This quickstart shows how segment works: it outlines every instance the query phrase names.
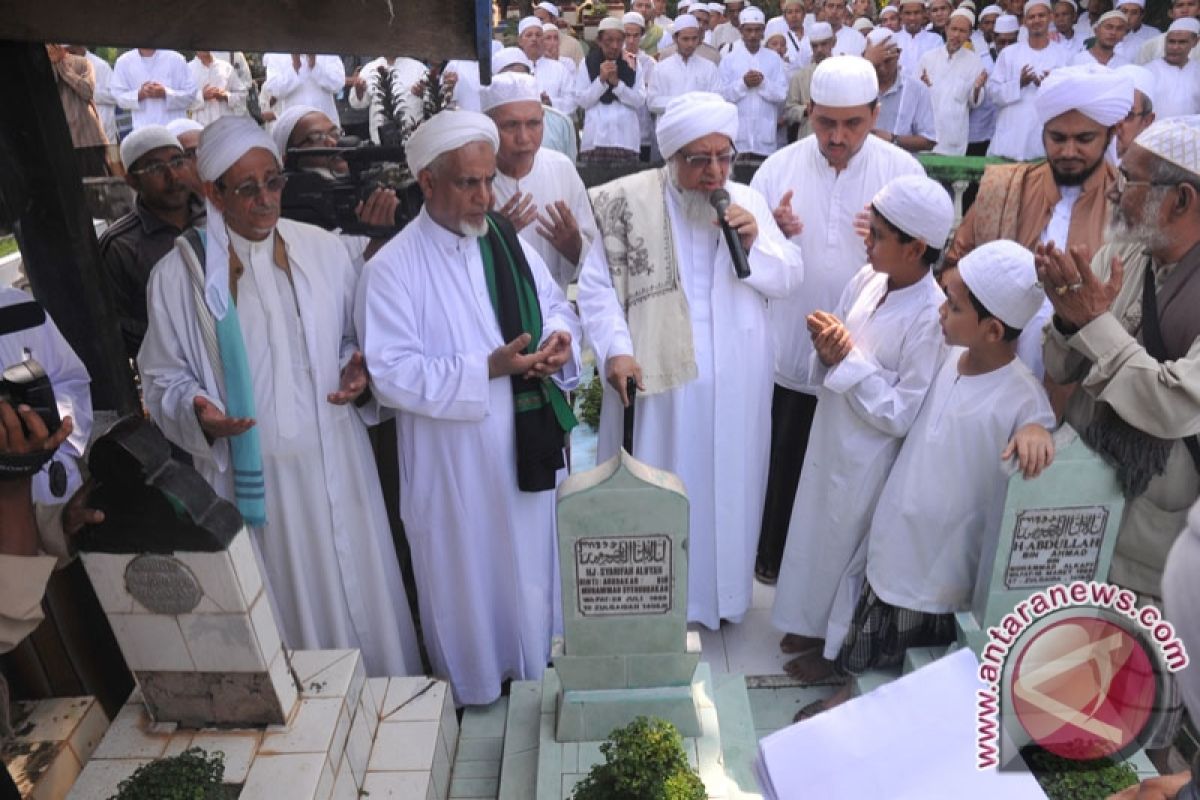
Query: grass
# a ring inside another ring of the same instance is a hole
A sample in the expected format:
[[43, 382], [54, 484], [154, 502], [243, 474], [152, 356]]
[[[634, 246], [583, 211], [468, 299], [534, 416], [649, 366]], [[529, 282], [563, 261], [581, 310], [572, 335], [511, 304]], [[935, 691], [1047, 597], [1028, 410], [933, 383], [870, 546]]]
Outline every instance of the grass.
[[18, 247], [15, 237], [11, 236], [4, 237], [0, 237], [0, 258], [9, 255], [18, 251]]

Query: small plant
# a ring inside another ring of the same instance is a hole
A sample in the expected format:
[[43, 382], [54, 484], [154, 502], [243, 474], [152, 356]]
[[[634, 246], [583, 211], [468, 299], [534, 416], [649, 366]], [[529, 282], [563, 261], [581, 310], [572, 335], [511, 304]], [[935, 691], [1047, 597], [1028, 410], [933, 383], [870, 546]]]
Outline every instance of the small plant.
[[689, 765], [684, 751], [682, 738], [675, 726], [665, 720], [639, 717], [625, 727], [613, 731], [600, 748], [605, 760], [604, 764], [597, 764], [573, 791], [572, 800], [706, 800], [706, 790], [698, 775]]
[[109, 800], [226, 800], [228, 793], [222, 782], [224, 771], [224, 754], [220, 751], [209, 754], [199, 748], [190, 748], [179, 755], [145, 764], [119, 785], [117, 794]]
[[1137, 783], [1138, 777], [1132, 766], [1125, 762], [1114, 762], [1106, 757], [1085, 762], [1067, 759], [1037, 747], [1024, 754], [1026, 762], [1050, 800], [1104, 800], [1111, 795]]
[[604, 383], [601, 376], [597, 375], [581, 390], [579, 402], [580, 419], [594, 430], [599, 430]]

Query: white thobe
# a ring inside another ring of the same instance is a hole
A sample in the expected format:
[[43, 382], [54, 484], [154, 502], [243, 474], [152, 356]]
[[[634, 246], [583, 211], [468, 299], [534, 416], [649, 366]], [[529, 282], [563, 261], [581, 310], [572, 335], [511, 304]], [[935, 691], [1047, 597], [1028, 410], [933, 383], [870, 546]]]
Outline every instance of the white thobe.
[[1138, 63], [1138, 57], [1143, 46], [1164, 33], [1153, 26], [1143, 24], [1136, 30], [1128, 30], [1121, 42], [1117, 43], [1116, 49], [1131, 62]]
[[543, 56], [535, 63], [534, 76], [540, 90], [550, 98], [550, 105], [564, 114], [571, 115], [577, 107], [575, 96], [575, 75], [558, 61]]
[[[682, 386], [636, 399], [633, 453], [638, 460], [679, 475], [689, 497], [688, 619], [715, 630], [723, 619], [740, 621], [751, 602], [753, 568], [768, 466], [773, 359], [765, 299], [787, 296], [800, 282], [803, 272], [799, 249], [788, 243], [775, 224], [764, 197], [748, 187], [730, 182], [726, 185], [734, 203], [746, 208], [759, 222], [759, 236], [748, 254], [751, 275], [739, 281], [719, 229], [708, 222], [688, 221], [673, 190], [667, 190], [669, 222], [688, 308], [698, 376]], [[599, 374], [605, 374], [604, 360], [620, 355], [635, 355], [624, 313], [613, 290], [603, 246], [599, 241], [589, 254], [580, 278], [579, 308], [598, 359]], [[602, 462], [619, 452], [623, 432], [623, 408], [618, 394], [605, 384], [596, 457]]]
[[986, 88], [989, 97], [998, 109], [996, 129], [987, 154], [1017, 160], [1031, 160], [1044, 157], [1045, 153], [1042, 143], [1042, 127], [1034, 105], [1038, 87], [1034, 81], [1022, 88], [1020, 82], [1022, 69], [1028, 64], [1037, 74], [1046, 74], [1054, 69], [1069, 63], [1072, 53], [1052, 43], [1039, 50], [1031, 48], [1027, 43], [1019, 42], [1008, 46], [1000, 53]]
[[[458, 704], [487, 704], [497, 699], [504, 679], [537, 680], [549, 659], [555, 607], [559, 597], [553, 491], [522, 492], [517, 484], [512, 384], [508, 377], [488, 378], [488, 355], [504, 343], [489, 295], [478, 241], [446, 231], [423, 211], [367, 263], [360, 285], [355, 317], [379, 403], [397, 409], [401, 512], [412, 554], [424, 638], [434, 673], [449, 678]], [[578, 320], [533, 248], [522, 245], [537, 286], [544, 338], [557, 330], [571, 333], [573, 356], [554, 380], [564, 389], [574, 388], [580, 375]]]
[[481, 108], [480, 94], [481, 88], [478, 62], [471, 60], [453, 60], [448, 62], [443, 71], [443, 76], [454, 73], [458, 78], [452, 92], [452, 104], [459, 109], [479, 112]]
[[936, 142], [935, 119], [928, 87], [916, 77], [898, 71], [895, 83], [879, 97], [879, 114], [875, 126], [898, 136], [918, 135]]
[[[988, 96], [986, 83], [985, 88], [981, 90], [979, 104], [969, 110], [969, 128], [968, 139], [969, 143], [984, 142], [990, 141], [995, 131], [997, 115], [998, 111]], [[985, 49], [980, 55], [981, 67], [989, 74], [989, 83], [995, 66], [995, 62], [990, 53]]]
[[640, 143], [643, 147], [648, 146], [656, 147], [656, 137], [654, 127], [655, 123], [648, 105], [649, 85], [652, 80], [658, 64], [653, 58], [638, 50], [637, 57], [638, 62], [637, 71], [643, 79], [647, 92], [647, 103], [639, 107], [638, 112], [641, 139]]
[[92, 65], [95, 79], [95, 88], [93, 94], [93, 102], [96, 108], [107, 139], [110, 144], [116, 144], [119, 140], [116, 122], [116, 100], [111, 92], [110, 85], [113, 73], [112, 67], [104, 60], [89, 50], [85, 53], [88, 60]]
[[[237, 75], [235, 69], [230, 63], [214, 57], [209, 65], [204, 65], [197, 56], [188, 64], [193, 82], [196, 88], [195, 99], [190, 112], [191, 118], [202, 125], [207, 125], [224, 115], [246, 115], [247, 89]], [[209, 86], [226, 90], [228, 98], [224, 100], [219, 99], [203, 100], [204, 89]]]
[[927, 52], [921, 59], [918, 74], [923, 71], [931, 82], [930, 95], [935, 131], [933, 153], [949, 155], [964, 155], [969, 139], [969, 110], [977, 106], [985, 91], [981, 88], [977, 97], [974, 91], [974, 84], [984, 67], [979, 57], [964, 46], [951, 56], [946, 47]]
[[793, 390], [815, 394], [819, 381], [809, 380], [809, 360], [813, 350], [805, 318], [815, 310], [835, 308], [849, 281], [867, 259], [863, 239], [855, 230], [852, 222], [883, 186], [900, 175], [925, 175], [924, 170], [912, 155], [874, 136], [869, 136], [841, 173], [835, 171], [820, 152], [816, 138], [812, 135], [781, 150], [761, 165], [751, 184], [765, 196], [771, 208], [776, 208], [785, 192], [794, 191], [791, 206], [805, 227], [792, 241], [801, 247], [806, 268], [803, 286], [788, 298], [769, 303], [776, 358], [776, 383]]
[[1004, 366], [982, 375], [960, 375], [958, 363], [966, 348], [949, 350], [892, 468], [874, 511], [867, 544], [867, 581], [885, 603], [930, 614], [943, 614], [966, 610], [970, 605], [982, 554], [994, 551], [1000, 533], [1009, 476], [999, 455], [1019, 428], [1032, 422], [1052, 429], [1056, 422], [1043, 387], [1018, 358]]
[[368, 108], [369, 137], [374, 143], [379, 144], [379, 126], [385, 121], [384, 110], [377, 95], [381, 68], [391, 73], [393, 97], [397, 100], [395, 112], [398, 117], [412, 121], [421, 120], [423, 116], [423, 97], [412, 93], [412, 87], [425, 79], [428, 71], [425, 65], [416, 59], [401, 56], [395, 58], [390, 64], [385, 57], [380, 57], [369, 62], [360, 69], [359, 76], [367, 83], [360, 98], [357, 89], [348, 89], [349, 106], [358, 109]]
[[861, 33], [848, 26], [843, 25], [835, 33], [836, 43], [832, 51], [832, 55], [852, 55], [861, 56], [865, 52], [867, 40]]
[[[782, 106], [787, 94], [787, 80], [783, 61], [776, 52], [761, 46], [757, 52], [751, 53], [739, 42], [723, 57], [718, 69], [725, 98], [738, 106], [738, 129], [735, 145], [739, 153], [751, 153], [769, 155], [777, 150], [777, 129]], [[754, 69], [763, 75], [762, 83], [752, 88], [746, 85], [744, 76]]]
[[336, 107], [335, 96], [344, 89], [346, 76], [344, 64], [338, 55], [316, 55], [313, 65], [309, 66], [309, 54], [301, 54], [299, 70], [293, 66], [292, 53], [271, 53], [264, 56], [266, 75], [264, 87], [277, 101], [276, 115], [280, 115], [290, 107], [301, 105], [310, 106], [320, 111], [336, 124], [340, 124], [340, 116]]
[[[255, 244], [230, 234], [245, 271], [238, 283], [237, 309], [251, 375], [266, 492], [267, 524], [252, 530], [286, 646], [298, 649], [361, 649], [369, 676], [419, 674], [421, 661], [363, 415], [378, 410], [373, 406], [333, 405], [325, 398], [339, 387], [341, 368], [358, 348], [352, 321], [355, 274], [338, 237], [312, 226], [281, 218], [276, 233], [285, 240], [292, 280], [273, 263], [273, 236]], [[173, 249], [152, 271], [148, 287], [149, 325], [138, 359], [147, 409], [167, 438], [193, 455], [195, 467], [224, 499], [234, 499], [232, 454], [225, 438], [210, 444], [198, 423], [192, 404], [199, 395], [223, 411], [222, 384], [215, 376], [201, 332], [190, 277], [181, 256]]]
[[[44, 323], [36, 327], [0, 335], [0, 371], [14, 366], [31, 357], [41, 365], [51, 382], [60, 419], [71, 416], [74, 424], [72, 434], [59, 446], [54, 460], [61, 464], [66, 472], [66, 488], [62, 496], [55, 496], [49, 487], [49, 464], [33, 477], [32, 496], [35, 503], [58, 504], [66, 503], [82, 483], [77, 461], [82, 458], [89, 441], [92, 425], [92, 403], [90, 391], [90, 378], [85, 367], [47, 313]], [[0, 286], [0, 309], [32, 301], [32, 297], [19, 289]]]
[[711, 31], [712, 35], [712, 39], [709, 43], [714, 47], [722, 50], [723, 54], [726, 45], [732, 45], [741, 41], [741, 34], [739, 30], [729, 22], [724, 22]]
[[657, 64], [648, 84], [648, 108], [653, 115], [661, 115], [671, 100], [682, 94], [693, 91], [721, 93], [721, 85], [718, 67], [711, 61], [696, 54], [685, 60], [676, 52]]
[[820, 383], [817, 406], [790, 523], [772, 610], [772, 625], [789, 633], [826, 638], [825, 658], [835, 659], [853, 614], [865, 569], [865, 539], [875, 504], [902, 441], [912, 425], [936, 373], [943, 346], [938, 310], [945, 297], [931, 274], [905, 289], [887, 292], [888, 277], [866, 265], [854, 276], [833, 311], [845, 324], [855, 344], [850, 354], [836, 366], [827, 369], [813, 353], [813, 379]]
[[[530, 195], [541, 217], [547, 217], [546, 207], [560, 200], [566, 203], [578, 224], [583, 241], [579, 258], [581, 264], [587, 253], [591, 242], [595, 240], [597, 232], [593, 211], [586, 190], [573, 161], [559, 152], [542, 148], [536, 153], [530, 173], [517, 180], [498, 170], [492, 187], [495, 195], [494, 208], [501, 208], [518, 192]], [[568, 284], [575, 278], [580, 264], [572, 262], [556, 250], [550, 240], [538, 233], [539, 223], [535, 220], [519, 232], [521, 239], [539, 254], [558, 286], [565, 294]]]
[[1115, 51], [1106, 64], [1102, 64], [1097, 60], [1089, 49], [1085, 49], [1074, 54], [1070, 62], [1071, 66], [1085, 66], [1093, 64], [1099, 64], [1114, 69], [1118, 67], [1131, 62], [1123, 55], [1119, 51]]
[[[109, 88], [118, 105], [132, 112], [132, 123], [135, 130], [146, 125], [164, 125], [174, 119], [183, 118], [194, 100], [195, 88], [186, 61], [180, 53], [170, 50], [157, 50], [150, 56], [144, 57], [135, 49], [124, 53], [116, 60]], [[137, 98], [142, 85], [154, 80], [166, 87], [166, 98]]]
[[[580, 147], [581, 153], [600, 147], [622, 148], [636, 153], [640, 151], [641, 138], [638, 111], [646, 102], [646, 84], [645, 77], [640, 70], [635, 71], [634, 83], [632, 87], [619, 80], [614, 88], [598, 76], [591, 80], [586, 63], [581, 63], [576, 76], [575, 99], [585, 115]], [[601, 98], [610, 87], [616, 99], [610, 103], [602, 103]]]
[[909, 33], [903, 26], [899, 31], [895, 32], [891, 38], [892, 42], [900, 48], [899, 65], [902, 72], [906, 74], [914, 74], [919, 77], [921, 56], [930, 51], [945, 47], [945, 42], [941, 37], [931, 31], [922, 29], [915, 35]]
[[790, 72], [794, 72], [812, 62], [812, 46], [810, 41], [803, 31], [797, 32], [789, 29], [784, 36], [787, 49], [787, 62]]
[[[1165, 54], [1165, 44], [1166, 34], [1162, 33], [1141, 43], [1140, 47], [1132, 61], [1138, 64], [1145, 65], [1156, 59], [1162, 58]], [[1200, 60], [1200, 42], [1190, 52], [1190, 59], [1194, 61]]]
[[1161, 57], [1145, 65], [1155, 77], [1155, 85], [1153, 101], [1156, 118], [1161, 120], [1200, 113], [1200, 62], [1188, 60], [1183, 67], [1172, 66]]

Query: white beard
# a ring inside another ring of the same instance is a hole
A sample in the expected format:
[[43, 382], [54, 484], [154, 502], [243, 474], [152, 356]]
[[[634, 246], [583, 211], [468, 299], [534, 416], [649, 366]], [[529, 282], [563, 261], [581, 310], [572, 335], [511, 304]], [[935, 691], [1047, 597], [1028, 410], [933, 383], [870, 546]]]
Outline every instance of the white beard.
[[486, 237], [488, 233], [488, 227], [485, 221], [477, 225], [464, 221], [460, 223], [460, 231], [463, 236], [478, 239]]
[[684, 217], [689, 223], [697, 225], [709, 225], [717, 219], [716, 212], [709, 200], [709, 195], [699, 191], [679, 188], [676, 164], [672, 161], [667, 164], [669, 187], [679, 204]]
[[1156, 205], [1161, 203], [1165, 190], [1155, 186], [1147, 195], [1140, 216], [1142, 221], [1135, 225], [1130, 225], [1119, 204], [1113, 206], [1110, 225], [1106, 234], [1106, 242], [1117, 245], [1138, 245], [1150, 250], [1158, 250], [1169, 244], [1169, 237], [1160, 230], [1151, 220]]

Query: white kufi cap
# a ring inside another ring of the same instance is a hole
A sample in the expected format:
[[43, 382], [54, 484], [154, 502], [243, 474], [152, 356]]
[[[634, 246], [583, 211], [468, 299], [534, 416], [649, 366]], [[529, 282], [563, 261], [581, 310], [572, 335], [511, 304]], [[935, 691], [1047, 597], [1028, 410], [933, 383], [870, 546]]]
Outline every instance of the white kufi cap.
[[555, 18], [560, 17], [560, 10], [555, 4], [548, 2], [539, 2], [536, 7], [545, 11]]
[[865, 34], [874, 29], [874, 24], [868, 17], [860, 17], [853, 21], [852, 27], [853, 29]]
[[1024, 12], [1027, 13], [1035, 7], [1042, 6], [1048, 9], [1052, 8], [1049, 0], [1026, 0], [1024, 7]]
[[1109, 127], [1124, 119], [1132, 106], [1133, 84], [1128, 78], [1108, 68], [1098, 64], [1058, 67], [1044, 79], [1035, 96], [1034, 105], [1040, 121], [1043, 125], [1052, 119], [1075, 109], [1104, 127]]
[[1102, 14], [1096, 23], [1097, 27], [1107, 21], [1117, 19], [1127, 24], [1128, 21], [1126, 15], [1122, 12], [1118, 10], [1111, 10]]
[[739, 25], [752, 24], [765, 25], [766, 19], [762, 10], [753, 6], [748, 6], [738, 14]]
[[646, 25], [646, 21], [642, 14], [638, 12], [629, 12], [624, 14], [621, 21], [623, 25], [633, 24], [645, 29]]
[[965, 18], [972, 27], [974, 27], [975, 21], [975, 16], [971, 12], [971, 11], [965, 8], [959, 7], [952, 12], [950, 16], [951, 18], [956, 17], [960, 17]]
[[691, 14], [682, 14], [675, 18], [673, 25], [673, 32], [677, 33], [686, 30], [699, 28], [699, 21]]
[[993, 316], [1014, 329], [1023, 330], [1043, 306], [1045, 295], [1039, 284], [1032, 252], [1011, 240], [996, 240], [979, 246], [961, 258], [957, 265], [962, 280], [973, 295]]
[[177, 118], [167, 123], [165, 127], [174, 135], [178, 136], [183, 133], [197, 131], [202, 131], [204, 127], [200, 122], [187, 118]]
[[925, 242], [927, 246], [940, 250], [944, 248], [952, 228], [955, 216], [954, 206], [949, 194], [939, 183], [923, 175], [906, 175], [891, 180], [872, 198], [872, 205], [885, 219], [901, 231]]
[[824, 59], [813, 72], [810, 95], [814, 103], [831, 107], [850, 107], [868, 104], [878, 99], [878, 81], [874, 67], [864, 58], [851, 55], [839, 55]]
[[164, 147], [173, 147], [182, 149], [178, 139], [167, 127], [160, 125], [147, 125], [134, 131], [121, 141], [120, 148], [120, 155], [122, 163], [127, 171], [141, 157], [152, 150]]
[[533, 68], [533, 63], [521, 49], [517, 47], [506, 47], [492, 57], [492, 69], [495, 74], [499, 74], [504, 70], [514, 65], [524, 65], [532, 74]]
[[518, 37], [531, 28], [537, 28], [540, 30], [543, 23], [537, 17], [529, 16], [520, 20], [518, 27]]
[[1167, 33], [1182, 31], [1196, 35], [1200, 35], [1200, 21], [1193, 17], [1184, 17], [1174, 20], [1168, 28]]
[[781, 17], [775, 17], [769, 21], [766, 25], [764, 33], [764, 40], [768, 40], [775, 36], [786, 36], [789, 30], [786, 20]]
[[623, 34], [623, 22], [618, 18], [611, 16], [607, 16], [598, 24], [598, 31], [601, 32], [611, 30], [621, 31]]
[[495, 75], [490, 85], [482, 86], [480, 90], [480, 100], [481, 110], [485, 112], [510, 103], [531, 101], [541, 105], [541, 93], [535, 78], [531, 75], [514, 72], [508, 72]]
[[826, 22], [815, 22], [807, 30], [808, 38], [811, 43], [817, 43], [827, 41], [834, 38], [833, 30], [830, 23]]
[[979, 18], [981, 19], [986, 16], [998, 16], [1003, 14], [1003, 9], [998, 5], [993, 4], [985, 7], [979, 14]]
[[717, 94], [706, 92], [688, 92], [674, 98], [669, 104], [657, 123], [656, 130], [660, 150], [664, 158], [669, 159], [684, 146], [700, 138], [715, 133], [723, 134], [732, 141], [736, 139], [738, 128], [738, 108]]
[[1131, 5], [1144, 9], [1145, 5], [1145, 0], [1118, 0], [1116, 7], [1118, 8]]
[[894, 36], [895, 32], [890, 29], [883, 27], [879, 27], [873, 29], [866, 37], [869, 44], [876, 45], [883, 43]]
[[890, 15], [899, 14], [899, 8], [893, 5], [889, 5], [880, 10], [879, 17], [881, 20], [885, 17]]
[[1157, 121], [1137, 136], [1134, 143], [1166, 161], [1195, 175], [1200, 176], [1200, 115], [1190, 115]]

